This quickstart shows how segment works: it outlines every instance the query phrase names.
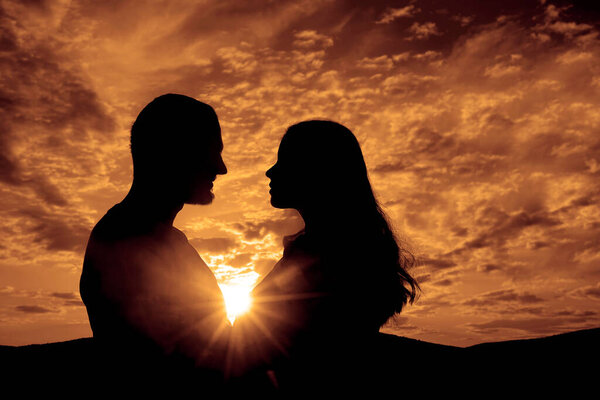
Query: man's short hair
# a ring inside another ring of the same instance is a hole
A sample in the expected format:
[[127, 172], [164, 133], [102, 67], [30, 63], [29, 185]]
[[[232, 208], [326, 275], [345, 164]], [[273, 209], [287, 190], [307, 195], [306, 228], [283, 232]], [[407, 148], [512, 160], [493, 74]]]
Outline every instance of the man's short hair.
[[165, 94], [154, 99], [140, 112], [132, 126], [130, 144], [134, 167], [143, 168], [149, 163], [154, 164], [158, 161], [169, 161], [176, 157], [180, 156], [182, 151], [203, 143], [206, 138], [203, 132], [211, 133], [220, 130], [217, 115], [212, 107], [193, 98], [179, 94]]

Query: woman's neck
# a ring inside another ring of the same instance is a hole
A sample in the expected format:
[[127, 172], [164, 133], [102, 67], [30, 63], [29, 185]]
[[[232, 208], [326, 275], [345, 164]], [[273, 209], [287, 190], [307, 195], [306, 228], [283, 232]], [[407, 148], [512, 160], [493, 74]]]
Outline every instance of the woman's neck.
[[305, 225], [304, 231], [307, 236], [314, 237], [331, 236], [345, 230], [348, 216], [344, 215], [338, 210], [331, 210], [328, 212], [319, 212], [304, 210], [298, 210], [304, 221]]

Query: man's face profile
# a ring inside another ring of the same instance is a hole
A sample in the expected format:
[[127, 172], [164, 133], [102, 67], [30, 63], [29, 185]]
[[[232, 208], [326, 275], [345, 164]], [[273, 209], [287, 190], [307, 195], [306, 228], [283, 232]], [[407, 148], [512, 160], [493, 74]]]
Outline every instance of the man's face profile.
[[176, 94], [167, 94], [158, 97], [148, 104], [139, 114], [131, 129], [131, 148], [134, 166], [134, 181], [138, 188], [154, 191], [153, 195], [165, 200], [191, 204], [210, 204], [214, 197], [212, 190], [214, 181], [218, 175], [225, 174], [227, 170], [221, 155], [223, 148], [220, 125], [215, 111], [208, 105], [187, 96]]
[[199, 137], [205, 137], [199, 143], [194, 140], [188, 148], [184, 149], [183, 172], [184, 180], [182, 184], [184, 190], [183, 197], [184, 203], [191, 204], [210, 204], [214, 197], [212, 190], [214, 181], [218, 175], [226, 174], [227, 170], [221, 155], [223, 149], [223, 145], [218, 121], [216, 127], [213, 127], [210, 132], [206, 132], [193, 135]]

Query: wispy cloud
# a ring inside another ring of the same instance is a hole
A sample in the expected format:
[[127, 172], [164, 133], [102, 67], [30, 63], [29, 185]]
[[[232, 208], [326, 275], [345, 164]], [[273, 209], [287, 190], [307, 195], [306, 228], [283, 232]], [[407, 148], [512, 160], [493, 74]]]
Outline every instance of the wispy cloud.
[[412, 17], [416, 14], [420, 12], [421, 10], [413, 5], [408, 5], [401, 8], [388, 8], [382, 15], [380, 19], [375, 22], [378, 24], [388, 24], [395, 20], [399, 18], [405, 18]]

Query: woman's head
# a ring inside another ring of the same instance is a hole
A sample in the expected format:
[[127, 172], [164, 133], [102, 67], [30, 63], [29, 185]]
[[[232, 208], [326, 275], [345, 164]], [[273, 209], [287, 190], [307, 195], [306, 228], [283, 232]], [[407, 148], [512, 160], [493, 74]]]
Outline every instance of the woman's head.
[[[299, 123], [288, 128], [280, 144], [277, 163], [266, 172], [271, 181], [271, 202], [274, 207], [298, 209], [305, 221], [307, 234], [319, 238], [326, 238], [326, 251], [335, 252], [340, 270], [333, 273], [355, 279], [357, 284], [371, 282], [360, 287], [362, 303], [369, 304], [369, 312], [364, 314], [369, 326], [379, 327], [393, 314], [399, 312], [408, 301], [413, 301], [419, 286], [407, 271], [415, 261], [412, 255], [400, 247], [390, 226], [373, 193], [360, 146], [354, 134], [344, 126], [330, 121], [313, 120]], [[309, 225], [318, 228], [310, 230]]]
[[342, 125], [332, 121], [313, 120], [298, 123], [289, 127], [282, 139], [278, 153], [278, 159], [275, 165], [266, 172], [271, 181], [271, 202], [274, 207], [280, 208], [311, 209], [326, 206], [354, 203], [367, 193], [372, 195], [364, 159], [358, 141], [351, 131]]

